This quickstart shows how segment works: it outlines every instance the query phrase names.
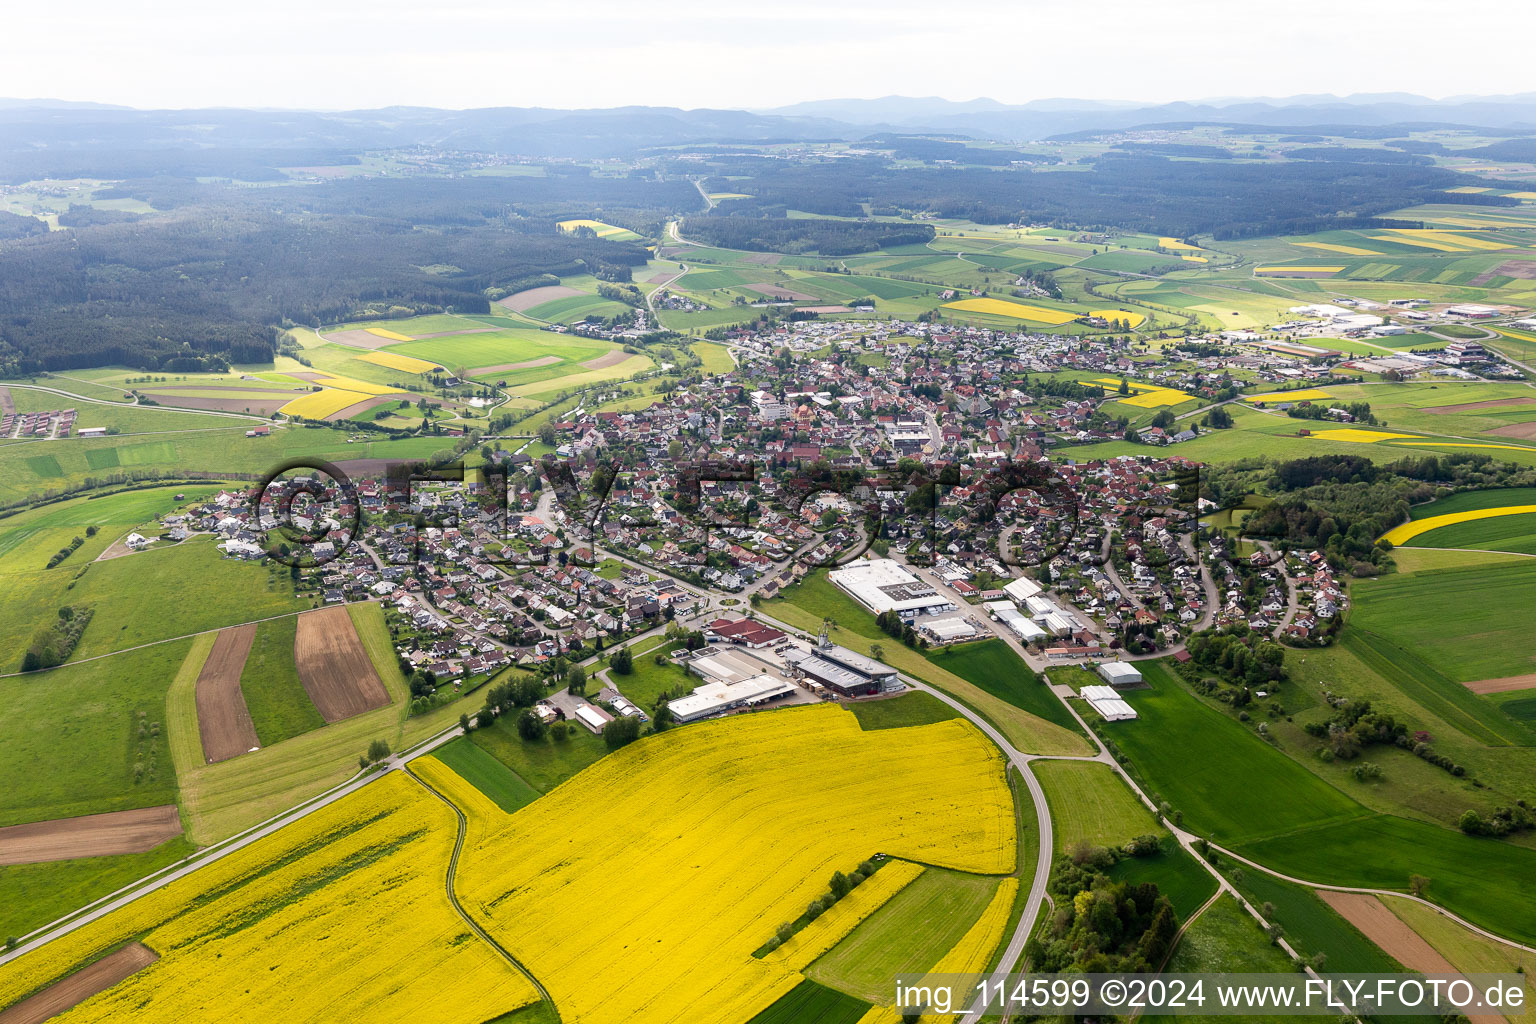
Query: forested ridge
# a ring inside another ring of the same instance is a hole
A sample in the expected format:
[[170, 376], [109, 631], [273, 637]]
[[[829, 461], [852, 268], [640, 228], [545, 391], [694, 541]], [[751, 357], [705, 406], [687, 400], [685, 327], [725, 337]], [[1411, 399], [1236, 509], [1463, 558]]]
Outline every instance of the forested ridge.
[[121, 185], [113, 193], [144, 199], [167, 212], [126, 218], [75, 210], [60, 217], [72, 229], [0, 238], [0, 372], [8, 375], [118, 363], [142, 369], [185, 371], [272, 360], [285, 324], [318, 325], [389, 310], [488, 312], [484, 290], [542, 274], [592, 273], [609, 280], [628, 280], [631, 269], [649, 257], [642, 246], [559, 234], [555, 226], [561, 216], [581, 216], [589, 209], [566, 197], [594, 191], [631, 204], [612, 215], [635, 223], [655, 215], [651, 208], [682, 199], [677, 184], [699, 199], [688, 183], [614, 181], [611, 185], [539, 179], [459, 181], [349, 182], [326, 186], [241, 192], [176, 180], [160, 179]]
[[[1108, 152], [1095, 161], [1092, 170], [1070, 173], [1045, 170], [942, 167], [902, 168], [876, 157], [811, 164], [749, 158], [723, 158], [715, 164], [719, 174], [737, 176], [731, 188], [752, 198], [731, 201], [721, 213], [776, 216], [791, 209], [827, 217], [862, 217], [866, 204], [882, 212], [924, 213], [991, 224], [1039, 223], [1082, 228], [1116, 227], [1181, 237], [1208, 233], [1219, 239], [1376, 225], [1372, 217], [1421, 202], [1444, 201], [1445, 189], [1473, 179], [1443, 168], [1391, 161], [1409, 155], [1376, 149], [1386, 160], [1344, 161], [1329, 157], [1274, 163], [1175, 160], [1154, 154]], [[1498, 206], [1493, 197], [1463, 196], [1469, 202]]]

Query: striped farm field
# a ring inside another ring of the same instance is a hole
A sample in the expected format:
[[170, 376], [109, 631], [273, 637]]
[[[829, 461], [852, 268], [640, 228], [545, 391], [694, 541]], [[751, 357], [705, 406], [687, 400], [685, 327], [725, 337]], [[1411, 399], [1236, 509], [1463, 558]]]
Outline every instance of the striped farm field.
[[320, 391], [310, 393], [284, 404], [279, 410], [282, 414], [310, 419], [323, 419], [333, 415], [351, 406], [367, 400], [371, 395], [332, 388], [326, 388]]
[[708, 721], [644, 738], [600, 760], [514, 814], [492, 816], [482, 800], [471, 824], [460, 867], [457, 892], [467, 911], [546, 987], [565, 1020], [594, 1024], [629, 1022], [735, 1024], [765, 1009], [803, 981], [793, 963], [752, 957], [780, 922], [794, 921], [838, 869], [847, 872], [874, 854], [965, 871], [999, 875], [1016, 870], [1015, 814], [1000, 753], [964, 720], [865, 732], [854, 715], [833, 705], [815, 706]]
[[1140, 408], [1159, 408], [1178, 405], [1191, 400], [1195, 397], [1183, 391], [1173, 389], [1156, 389], [1119, 399], [1120, 403]]
[[1012, 301], [988, 298], [974, 298], [945, 303], [943, 308], [967, 312], [982, 313], [1053, 325], [1062, 325], [1076, 320], [1078, 315], [1066, 311], [1029, 305]]
[[1440, 528], [1461, 523], [1506, 516], [1536, 513], [1536, 505], [1528, 504], [1470, 510], [1445, 514], [1414, 520], [1401, 524], [1384, 534], [1382, 538], [1397, 547], [1421, 535]]
[[348, 377], [320, 373], [312, 376], [312, 382], [327, 388], [362, 394], [366, 396], [394, 394], [402, 393], [401, 389], [390, 386]]
[[379, 365], [411, 373], [420, 374], [429, 372], [437, 368], [437, 364], [428, 361], [383, 350], [377, 350], [360, 354], [357, 358]]
[[406, 774], [395, 772], [283, 829], [0, 967], [0, 1006], [11, 1005], [136, 937], [160, 958], [56, 1019], [67, 1022], [131, 1020], [141, 1024], [255, 1020], [285, 1022], [431, 1020], [448, 1024], [477, 1024], [537, 1001], [537, 992], [519, 971], [465, 925], [447, 898], [443, 885], [458, 826], [452, 810]]
[[1423, 435], [1417, 435], [1352, 428], [1337, 428], [1325, 430], [1314, 431], [1309, 435], [1315, 439], [1331, 441], [1340, 441], [1352, 443], [1373, 443], [1397, 439], [1420, 439]]
[[[985, 972], [1004, 936], [1018, 882], [1016, 878], [1004, 878], [985, 910], [961, 939], [929, 972], [936, 974], [967, 974]], [[894, 1008], [876, 1006], [860, 1020], [860, 1024], [898, 1024], [906, 1018]], [[928, 1013], [919, 1018], [925, 1024], [954, 1021], [954, 1014]]]
[[1311, 248], [1345, 255], [1358, 256], [1371, 256], [1380, 255], [1379, 251], [1352, 246], [1331, 243], [1294, 241], [1290, 244], [1302, 247]]

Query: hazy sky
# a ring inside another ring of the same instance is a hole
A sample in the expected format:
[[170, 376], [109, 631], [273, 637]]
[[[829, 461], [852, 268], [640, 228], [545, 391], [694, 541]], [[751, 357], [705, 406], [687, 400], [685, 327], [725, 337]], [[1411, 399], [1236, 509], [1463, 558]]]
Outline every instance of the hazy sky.
[[641, 103], [690, 107], [768, 107], [810, 99], [897, 94], [1017, 102], [1060, 96], [1157, 101], [1206, 97], [1404, 91], [1437, 97], [1536, 90], [1518, 41], [1533, 38], [1536, 5], [1501, 0], [1169, 0], [1103, 0], [1051, 3], [1035, 1], [790, 0], [744, 4], [723, 0], [584, 0], [538, 4], [484, 0], [261, 0], [250, 4], [209, 0], [75, 0], [62, 9], [34, 0], [12, 0], [0, 39], [0, 96], [92, 100], [146, 107], [235, 105], [342, 109], [404, 104], [458, 108], [498, 105], [580, 107]]

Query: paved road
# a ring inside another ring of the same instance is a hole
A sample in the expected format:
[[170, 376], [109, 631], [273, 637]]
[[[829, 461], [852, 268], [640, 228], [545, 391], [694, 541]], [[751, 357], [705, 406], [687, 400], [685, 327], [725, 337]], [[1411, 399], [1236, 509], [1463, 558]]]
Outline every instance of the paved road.
[[0, 965], [103, 917], [208, 865], [214, 863], [355, 792], [391, 771], [404, 769], [411, 760], [429, 753], [462, 734], [462, 730], [456, 725], [447, 730], [389, 758], [378, 768], [365, 772], [302, 805], [193, 855], [147, 884], [128, 892], [120, 891], [92, 904], [90, 908], [65, 922], [31, 933], [33, 937], [13, 950], [0, 956]]

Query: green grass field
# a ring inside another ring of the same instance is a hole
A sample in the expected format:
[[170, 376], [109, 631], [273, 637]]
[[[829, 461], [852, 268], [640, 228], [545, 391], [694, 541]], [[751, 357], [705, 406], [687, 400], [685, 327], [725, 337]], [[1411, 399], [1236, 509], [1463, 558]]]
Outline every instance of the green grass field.
[[545, 793], [608, 753], [603, 740], [579, 725], [574, 725], [564, 740], [557, 741], [547, 736], [540, 741], [526, 741], [521, 738], [512, 724], [498, 719], [492, 726], [475, 729], [470, 735], [471, 740], [539, 793]]
[[294, 653], [297, 616], [286, 616], [259, 623], [242, 673], [240, 685], [261, 745], [269, 746], [325, 725], [325, 721], [303, 687], [297, 673]]
[[1217, 880], [1169, 835], [1165, 835], [1160, 844], [1159, 853], [1149, 856], [1121, 858], [1107, 873], [1113, 880], [1135, 884], [1152, 881], [1169, 898], [1181, 922], [1185, 921], [1216, 892]]
[[1150, 794], [1158, 794], [1184, 815], [1185, 824], [1222, 843], [1244, 842], [1328, 822], [1364, 818], [1368, 810], [1313, 775], [1229, 717], [1203, 703], [1160, 662], [1140, 662], [1138, 666], [1149, 688], [1129, 691], [1124, 695], [1138, 713], [1137, 720], [1101, 724], [1101, 734], [1114, 741], [1131, 759]]
[[541, 795], [500, 761], [465, 736], [435, 749], [432, 754], [477, 788], [505, 811], [510, 813], [536, 799]]
[[935, 664], [959, 676], [995, 696], [1065, 729], [1081, 733], [1081, 728], [1068, 710], [1038, 675], [1031, 670], [1003, 640], [993, 639], [936, 650], [925, 655]]
[[196, 638], [185, 661], [174, 672], [166, 705], [171, 731], [171, 749], [180, 785], [180, 802], [190, 838], [202, 845], [223, 838], [298, 804], [352, 777], [357, 772], [357, 759], [373, 739], [383, 739], [396, 752], [452, 726], [461, 714], [478, 710], [484, 695], [475, 692], [420, 716], [408, 717], [410, 694], [393, 651], [380, 607], [372, 602], [346, 606], [362, 643], [392, 699], [390, 704], [217, 764], [204, 764], [198, 739], [195, 700], [195, 681], [214, 639], [212, 633]]
[[[1171, 973], [1292, 973], [1294, 968], [1288, 956], [1272, 944], [1253, 918], [1229, 895], [1224, 895], [1209, 907], [1186, 931], [1169, 959], [1166, 970]], [[1146, 1015], [1139, 1019], [1152, 1024], [1170, 1024], [1195, 1021], [1228, 1021], [1234, 1018], [1218, 1016], [1180, 1015]]]
[[805, 1024], [810, 1021], [819, 1024], [857, 1024], [870, 1009], [870, 1003], [806, 979], [754, 1017], [746, 1024]]
[[1526, 882], [1536, 875], [1536, 850], [1502, 841], [1467, 837], [1458, 831], [1388, 815], [1377, 815], [1368, 819], [1326, 824], [1239, 845], [1242, 854], [1293, 876], [1325, 883], [1407, 891], [1409, 875], [1419, 874], [1431, 879], [1424, 896], [1477, 924], [1527, 944], [1536, 941], [1536, 894]]
[[0, 937], [18, 937], [74, 911], [192, 853], [195, 847], [184, 838], [176, 838], [145, 853], [83, 858], [54, 862], [0, 867]]
[[649, 712], [663, 693], [683, 687], [692, 688], [703, 680], [691, 675], [668, 658], [660, 666], [654, 662], [657, 655], [666, 656], [681, 647], [682, 643], [664, 643], [641, 653], [634, 653], [632, 659], [632, 673], [625, 675], [609, 670], [608, 678], [625, 697]]
[[[0, 826], [177, 802], [177, 778], [168, 746], [165, 695], [171, 680], [188, 651], [191, 641], [178, 641], [28, 676], [0, 678], [0, 777], [8, 781], [0, 792]], [[141, 721], [148, 735], [141, 741], [137, 734]], [[135, 765], [144, 767], [136, 779]]]
[[957, 943], [984, 910], [998, 886], [998, 879], [930, 867], [859, 925], [850, 934], [806, 969], [806, 976], [822, 984], [873, 1003], [889, 1003], [893, 978], [900, 973], [920, 973], [930, 968]]
[[1068, 851], [1081, 842], [1093, 846], [1117, 848], [1136, 836], [1159, 833], [1163, 830], [1152, 815], [1108, 765], [1091, 762], [1059, 761], [1038, 761], [1031, 766], [1045, 791], [1052, 815], [1056, 852]]
[[1233, 882], [1253, 906], [1262, 908], [1267, 902], [1274, 908], [1266, 917], [1284, 927], [1286, 936], [1296, 950], [1305, 958], [1320, 952], [1327, 955], [1326, 967], [1330, 972], [1369, 973], [1397, 973], [1403, 968], [1310, 890], [1284, 881], [1261, 871], [1243, 868], [1241, 880]]
[[1456, 683], [1536, 672], [1536, 655], [1529, 644], [1531, 619], [1536, 610], [1536, 560], [1523, 560], [1517, 563], [1389, 576], [1354, 585], [1355, 606], [1350, 624], [1377, 635]]
[[934, 723], [960, 717], [960, 712], [931, 694], [920, 691], [911, 691], [894, 697], [871, 701], [851, 702], [848, 707], [858, 719], [862, 730], [897, 728]]

